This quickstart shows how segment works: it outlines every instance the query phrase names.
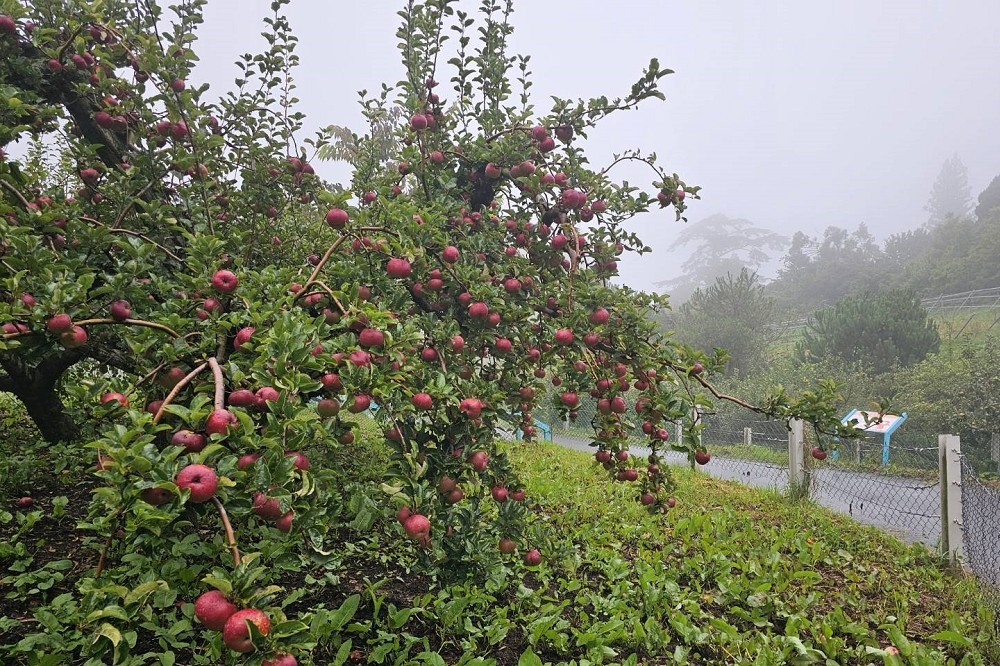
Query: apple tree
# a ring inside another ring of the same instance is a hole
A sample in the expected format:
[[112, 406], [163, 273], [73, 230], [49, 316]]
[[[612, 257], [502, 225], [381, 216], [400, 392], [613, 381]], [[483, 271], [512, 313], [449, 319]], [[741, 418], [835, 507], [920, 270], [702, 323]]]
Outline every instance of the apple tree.
[[[720, 396], [707, 379], [722, 364], [659, 333], [651, 316], [665, 301], [612, 284], [623, 254], [648, 250], [631, 227], [633, 218], [654, 208], [673, 208], [678, 219], [699, 190], [659, 167], [653, 156], [627, 151], [602, 170], [591, 167], [582, 148], [588, 132], [605, 118], [658, 97], [665, 70], [654, 60], [623, 96], [588, 100], [557, 99], [546, 113], [530, 104], [528, 59], [508, 53], [509, 9], [486, 1], [478, 23], [452, 0], [411, 3], [400, 13], [404, 79], [362, 100], [373, 131], [352, 139], [353, 182], [342, 187], [321, 182], [310, 163], [333, 137], [301, 138], [303, 117], [294, 108], [295, 38], [277, 0], [267, 24], [265, 53], [244, 58], [234, 90], [217, 98], [196, 80], [196, 32], [205, 0], [173, 5], [170, 18], [156, 3], [0, 2], [0, 321], [0, 389], [17, 395], [47, 440], [76, 442], [94, 452], [99, 483], [88, 523], [100, 558], [87, 586], [92, 604], [108, 603], [107, 571], [202, 596], [194, 609], [205, 626], [219, 629], [210, 654], [257, 645], [304, 645], [304, 625], [284, 621], [266, 565], [286, 555], [269, 542], [284, 533], [322, 550], [331, 488], [308, 455], [352, 444], [370, 418], [392, 447], [391, 471], [384, 484], [404, 532], [426, 564], [455, 576], [478, 572], [519, 551], [526, 565], [538, 565], [546, 551], [531, 523], [523, 485], [495, 442], [499, 432], [518, 431], [528, 442], [538, 435], [532, 413], [543, 399], [571, 416], [587, 395], [597, 400], [593, 442], [596, 458], [613, 478], [636, 484], [635, 497], [653, 511], [666, 511], [672, 482], [660, 455], [669, 446], [702, 460], [695, 412]], [[803, 416], [825, 430], [838, 428], [829, 384], [794, 401], [779, 391], [756, 409], [780, 417]], [[11, 147], [32, 140], [58, 150], [60, 169], [33, 169]], [[616, 163], [641, 162], [650, 169], [651, 192], [612, 179]], [[637, 424], [653, 453], [641, 460], [629, 454], [627, 433]], [[270, 606], [269, 615], [237, 615], [235, 603]], [[684, 439], [670, 442], [667, 424], [685, 421]], [[165, 566], [165, 552], [183, 552], [182, 565]], [[216, 534], [193, 544], [194, 533]]]

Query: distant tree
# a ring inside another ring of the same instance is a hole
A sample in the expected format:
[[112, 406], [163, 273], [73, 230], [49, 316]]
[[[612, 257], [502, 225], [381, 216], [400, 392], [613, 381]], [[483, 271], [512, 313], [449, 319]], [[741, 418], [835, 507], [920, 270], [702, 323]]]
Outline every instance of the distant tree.
[[933, 186], [930, 197], [925, 209], [930, 215], [927, 225], [934, 227], [946, 221], [949, 217], [962, 218], [969, 214], [972, 207], [972, 199], [968, 179], [967, 169], [957, 154], [945, 161]]
[[869, 365], [873, 372], [885, 372], [896, 366], [911, 366], [939, 348], [940, 340], [936, 327], [914, 291], [905, 289], [866, 293], [860, 296], [844, 298], [832, 307], [814, 312], [795, 351], [800, 360], [813, 361], [835, 356], [847, 362], [863, 362]]
[[982, 222], [994, 216], [1000, 216], [1000, 175], [997, 175], [991, 182], [978, 196], [978, 204], [975, 209], [975, 214], [978, 221]]
[[880, 282], [876, 269], [883, 256], [881, 250], [866, 225], [862, 223], [852, 232], [840, 227], [832, 226], [826, 229], [822, 239], [815, 239], [801, 232], [795, 234], [777, 279], [769, 285], [769, 292], [778, 302], [779, 307], [794, 312], [806, 313], [833, 303], [849, 294], [874, 288]]
[[741, 374], [761, 368], [766, 362], [768, 348], [777, 340], [778, 330], [775, 326], [775, 300], [767, 296], [755, 273], [743, 268], [735, 278], [731, 273], [719, 278], [709, 287], [696, 290], [688, 301], [679, 308], [675, 322], [678, 337], [683, 341], [710, 352], [715, 348], [725, 349], [730, 356], [726, 374]]
[[785, 249], [787, 238], [742, 218], [735, 219], [719, 213], [693, 224], [681, 231], [669, 249], [691, 248], [691, 254], [682, 266], [682, 275], [676, 278], [659, 282], [658, 286], [668, 287], [676, 300], [682, 300], [697, 289], [711, 286], [717, 277], [738, 273], [745, 267], [754, 272], [771, 259], [773, 251]]

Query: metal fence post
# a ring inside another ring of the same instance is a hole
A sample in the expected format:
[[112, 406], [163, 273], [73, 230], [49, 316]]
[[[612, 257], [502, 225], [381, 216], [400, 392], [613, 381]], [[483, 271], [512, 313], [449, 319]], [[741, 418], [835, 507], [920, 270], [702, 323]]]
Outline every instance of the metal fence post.
[[804, 447], [804, 432], [803, 421], [799, 419], [792, 419], [790, 423], [788, 438], [789, 476], [789, 485], [793, 496], [803, 491], [806, 482]]
[[941, 552], [953, 561], [961, 559], [963, 555], [962, 504], [961, 454], [960, 437], [953, 435], [939, 435], [939, 476], [941, 492]]

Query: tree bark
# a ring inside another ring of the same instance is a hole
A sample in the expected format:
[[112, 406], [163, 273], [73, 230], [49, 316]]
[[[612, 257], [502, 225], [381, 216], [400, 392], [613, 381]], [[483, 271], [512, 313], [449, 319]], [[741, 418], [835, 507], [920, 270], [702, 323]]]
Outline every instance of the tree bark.
[[0, 363], [7, 375], [0, 377], [0, 389], [12, 393], [24, 404], [29, 416], [38, 428], [45, 440], [51, 443], [71, 441], [79, 437], [80, 433], [79, 427], [67, 412], [56, 388], [57, 381], [67, 369], [84, 357], [83, 350], [66, 350], [47, 358], [36, 366], [29, 365], [16, 356], [17, 351], [0, 354]]
[[15, 394], [24, 404], [31, 419], [38, 428], [45, 440], [51, 443], [75, 441], [80, 435], [79, 427], [67, 412], [59, 396], [53, 387], [45, 391], [31, 392], [21, 395]]

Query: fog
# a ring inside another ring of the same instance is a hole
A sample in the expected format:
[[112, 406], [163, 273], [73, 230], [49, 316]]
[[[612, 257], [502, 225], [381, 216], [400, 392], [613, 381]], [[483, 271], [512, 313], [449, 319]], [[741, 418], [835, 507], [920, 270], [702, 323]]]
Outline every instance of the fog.
[[[662, 80], [667, 102], [652, 100], [637, 111], [620, 114], [592, 133], [587, 147], [593, 166], [604, 164], [614, 152], [633, 147], [657, 153], [661, 166], [704, 188], [701, 201], [692, 202], [688, 215], [691, 224], [717, 213], [740, 218], [789, 236], [799, 229], [815, 236], [830, 224], [852, 229], [863, 221], [878, 238], [925, 223], [929, 192], [944, 160], [957, 153], [967, 167], [973, 199], [1000, 171], [1000, 42], [994, 35], [1000, 20], [1000, 1], [986, 0], [912, 2], [908, 0], [816, 2], [718, 0], [713, 2], [518, 0], [514, 14], [514, 51], [531, 55], [535, 107], [544, 112], [551, 95], [576, 98], [625, 93], [652, 56], [677, 73]], [[310, 131], [333, 123], [364, 131], [356, 92], [401, 79], [402, 69], [395, 33], [402, 1], [338, 2], [294, 0], [288, 11], [298, 44], [297, 94]], [[270, 12], [266, 0], [209, 0], [196, 52], [202, 60], [192, 79], [225, 91], [238, 71], [232, 64], [239, 54], [263, 49], [261, 18]], [[667, 251], [680, 228], [670, 212], [658, 212], [637, 217], [630, 225], [655, 251], [620, 263], [622, 283], [652, 291], [656, 283], [676, 275], [686, 255]], [[346, 182], [350, 172], [344, 164], [322, 163], [315, 168], [327, 180]], [[651, 173], [628, 165], [611, 174], [649, 188]], [[475, 12], [479, 2], [463, 2], [465, 10]]]

